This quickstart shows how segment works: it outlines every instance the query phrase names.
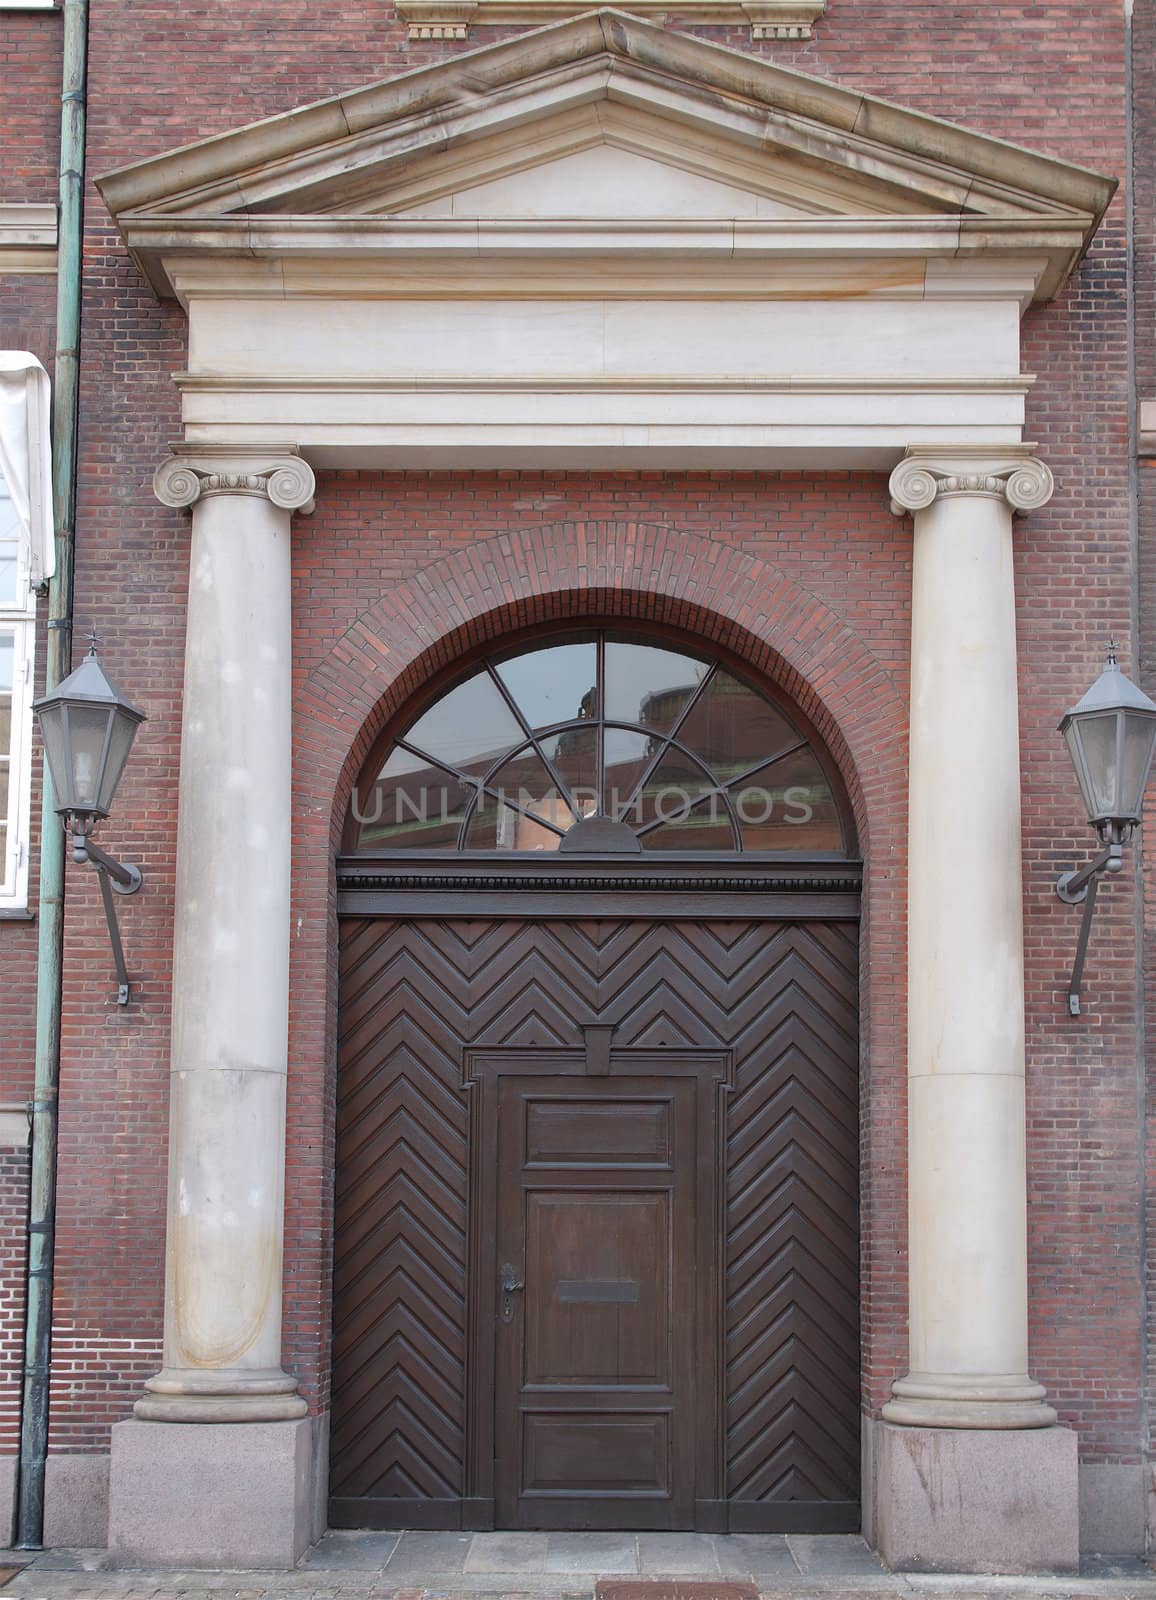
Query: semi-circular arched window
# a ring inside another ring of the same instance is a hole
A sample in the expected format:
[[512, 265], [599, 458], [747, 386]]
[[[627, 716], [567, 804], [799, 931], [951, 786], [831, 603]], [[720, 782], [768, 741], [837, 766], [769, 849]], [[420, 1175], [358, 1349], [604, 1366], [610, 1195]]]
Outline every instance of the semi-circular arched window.
[[829, 761], [780, 705], [722, 664], [690, 648], [640, 634], [608, 629], [563, 634], [490, 657], [472, 668], [405, 727], [363, 777], [354, 795], [347, 838], [356, 851], [542, 852], [546, 851], [759, 852], [846, 856], [850, 843]]

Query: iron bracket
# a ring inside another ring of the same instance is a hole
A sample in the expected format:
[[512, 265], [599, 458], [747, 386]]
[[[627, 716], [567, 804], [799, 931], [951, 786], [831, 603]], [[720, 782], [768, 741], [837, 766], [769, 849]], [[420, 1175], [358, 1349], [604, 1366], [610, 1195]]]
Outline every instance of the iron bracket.
[[1123, 846], [1117, 842], [1109, 845], [1081, 869], [1061, 875], [1056, 884], [1056, 894], [1066, 905], [1083, 904], [1084, 908], [1067, 999], [1069, 1017], [1081, 1016], [1081, 1002], [1080, 993], [1100, 877], [1106, 872], [1118, 873], [1123, 867]]
[[130, 895], [138, 891], [143, 881], [140, 869], [133, 865], [119, 862], [97, 846], [84, 834], [73, 833], [73, 860], [78, 863], [89, 862], [97, 872], [118, 982], [116, 1002], [118, 1006], [128, 1005], [131, 994], [131, 985], [125, 962], [113, 894]]

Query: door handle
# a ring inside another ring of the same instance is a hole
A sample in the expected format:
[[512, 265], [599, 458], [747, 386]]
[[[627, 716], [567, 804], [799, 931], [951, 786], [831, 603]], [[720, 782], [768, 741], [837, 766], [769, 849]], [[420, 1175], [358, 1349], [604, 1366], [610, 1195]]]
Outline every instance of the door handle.
[[500, 1296], [499, 1317], [502, 1322], [508, 1324], [512, 1322], [514, 1313], [513, 1293], [525, 1289], [525, 1282], [517, 1279], [515, 1267], [509, 1263], [501, 1265], [499, 1281]]

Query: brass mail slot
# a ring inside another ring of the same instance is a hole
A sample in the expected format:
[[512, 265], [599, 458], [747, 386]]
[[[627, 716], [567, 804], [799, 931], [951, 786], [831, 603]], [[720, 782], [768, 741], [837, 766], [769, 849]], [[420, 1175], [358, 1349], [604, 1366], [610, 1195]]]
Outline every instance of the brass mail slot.
[[613, 1303], [636, 1304], [639, 1299], [639, 1284], [633, 1281], [597, 1280], [559, 1280], [557, 1287], [557, 1299], [564, 1303]]

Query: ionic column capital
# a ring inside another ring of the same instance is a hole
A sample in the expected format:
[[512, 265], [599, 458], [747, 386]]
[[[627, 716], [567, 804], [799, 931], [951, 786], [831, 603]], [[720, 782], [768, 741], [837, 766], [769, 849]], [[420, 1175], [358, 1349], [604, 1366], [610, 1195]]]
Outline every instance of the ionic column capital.
[[890, 477], [891, 512], [900, 516], [926, 509], [939, 499], [956, 495], [1004, 500], [1015, 512], [1023, 513], [1044, 507], [1054, 492], [1054, 477], [1046, 464], [1032, 454], [1034, 447], [1027, 444], [998, 451], [986, 446], [954, 448], [911, 446]]
[[279, 449], [189, 452], [179, 449], [156, 470], [153, 482], [154, 492], [163, 505], [185, 510], [214, 495], [246, 495], [266, 499], [281, 510], [310, 514], [314, 508], [315, 477], [310, 465], [291, 448]]

